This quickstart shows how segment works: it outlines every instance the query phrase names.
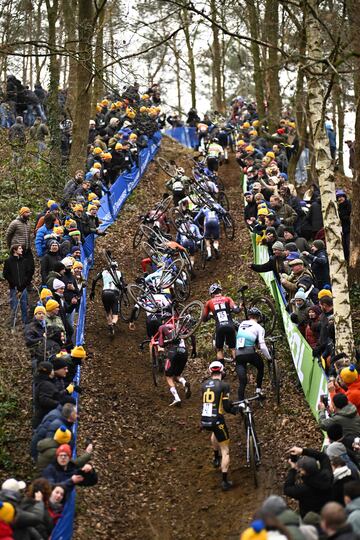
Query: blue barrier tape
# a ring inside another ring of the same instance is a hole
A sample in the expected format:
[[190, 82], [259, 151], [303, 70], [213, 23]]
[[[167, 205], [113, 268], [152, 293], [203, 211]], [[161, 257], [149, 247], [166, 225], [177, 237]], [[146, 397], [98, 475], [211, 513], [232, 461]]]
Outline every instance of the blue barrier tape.
[[198, 136], [197, 131], [195, 127], [179, 127], [177, 128], [165, 129], [165, 134], [177, 140], [177, 141], [185, 146], [192, 148], [197, 148], [199, 144]]
[[[120, 175], [116, 181], [111, 187], [110, 194], [105, 194], [101, 199], [101, 207], [98, 214], [100, 219], [104, 220], [100, 228], [104, 230], [108, 227], [113, 224], [127, 198], [139, 182], [149, 163], [154, 157], [160, 147], [161, 134], [158, 132], [150, 139], [148, 148], [142, 150], [139, 154], [139, 167], [133, 167], [131, 172]], [[51, 536], [51, 540], [69, 540], [72, 538], [75, 512], [75, 488], [69, 496], [64, 508], [62, 517], [57, 524]], [[83, 267], [83, 275], [86, 280], [94, 261], [95, 237], [93, 233], [86, 237], [81, 251]], [[86, 289], [83, 289], [78, 316], [78, 321], [76, 335], [76, 345], [83, 345], [85, 340], [85, 327], [87, 300]], [[76, 453], [76, 439], [78, 426], [76, 421], [73, 431], [73, 438], [75, 442], [74, 453]], [[77, 385], [80, 383], [80, 367], [78, 367], [75, 379]], [[78, 395], [75, 396], [78, 404]]]

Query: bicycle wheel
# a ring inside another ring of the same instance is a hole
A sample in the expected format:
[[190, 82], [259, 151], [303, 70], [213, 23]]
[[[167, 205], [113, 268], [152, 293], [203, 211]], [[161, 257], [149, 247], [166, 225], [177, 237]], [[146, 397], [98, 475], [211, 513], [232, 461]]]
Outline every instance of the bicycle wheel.
[[256, 460], [255, 447], [254, 440], [252, 436], [251, 431], [249, 430], [247, 435], [248, 439], [248, 457], [250, 468], [253, 478], [255, 488], [259, 487], [258, 486], [258, 482], [257, 467]]
[[160, 157], [155, 160], [158, 165], [167, 175], [171, 177], [175, 175], [176, 173], [176, 166], [175, 162], [170, 162], [163, 158]]
[[159, 289], [166, 289], [173, 285], [175, 281], [179, 279], [184, 269], [184, 261], [179, 257], [171, 262], [168, 267], [164, 269], [159, 284]]
[[217, 202], [228, 212], [230, 208], [229, 200], [225, 192], [223, 191], [219, 191], [217, 195]]
[[185, 339], [193, 335], [201, 323], [202, 314], [204, 305], [199, 301], [193, 301], [183, 308], [176, 322], [175, 329], [175, 335], [181, 339]]
[[273, 302], [269, 298], [260, 296], [254, 298], [250, 300], [249, 307], [256, 307], [262, 312], [263, 316], [261, 323], [265, 329], [265, 333], [267, 336], [271, 335], [275, 328], [276, 323], [277, 319], [277, 314], [275, 306]]
[[235, 235], [235, 228], [234, 221], [231, 215], [232, 214], [227, 213], [222, 217], [222, 221], [226, 238], [230, 240], [233, 240]]
[[127, 290], [123, 289], [120, 294], [119, 305], [119, 312], [121, 320], [125, 322], [129, 322], [131, 317], [132, 312], [134, 305], [134, 303], [130, 297]]
[[140, 224], [137, 229], [134, 235], [133, 242], [133, 249], [135, 249], [139, 246], [142, 239], [144, 235], [142, 228], [142, 224]]
[[190, 282], [190, 278], [186, 271], [184, 270], [181, 275], [179, 279], [176, 280], [173, 287], [174, 287], [174, 294], [176, 299], [180, 302], [184, 302], [189, 298], [190, 294], [191, 287]]
[[160, 376], [158, 358], [158, 354], [155, 347], [152, 347], [151, 352], [151, 361], [152, 375], [154, 386], [157, 387], [158, 385], [159, 380]]
[[271, 360], [272, 368], [272, 375], [271, 377], [272, 381], [272, 385], [275, 395], [275, 397], [277, 405], [280, 405], [280, 379], [281, 375], [280, 368], [275, 357], [272, 357], [272, 362]]
[[154, 313], [159, 310], [159, 306], [157, 305], [156, 301], [151, 293], [142, 286], [137, 284], [129, 284], [127, 287], [128, 292], [133, 299], [136, 304], [147, 312], [150, 313]]

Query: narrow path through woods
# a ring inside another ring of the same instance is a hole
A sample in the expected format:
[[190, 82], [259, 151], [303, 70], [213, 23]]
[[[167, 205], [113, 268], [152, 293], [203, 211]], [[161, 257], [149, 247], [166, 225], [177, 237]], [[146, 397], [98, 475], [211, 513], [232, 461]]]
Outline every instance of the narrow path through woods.
[[[249, 471], [245, 467], [243, 432], [239, 417], [230, 417], [228, 421], [232, 440], [231, 455], [231, 477], [235, 484], [233, 491], [224, 493], [219, 490], [219, 473], [212, 468], [208, 434], [199, 430], [200, 382], [206, 375], [207, 360], [202, 357], [189, 361], [186, 373], [192, 384], [193, 396], [179, 409], [168, 408], [170, 393], [165, 385], [154, 389], [149, 368], [148, 351], [141, 353], [138, 346], [145, 334], [144, 322], [140, 319], [135, 332], [130, 333], [125, 324], [120, 324], [113, 342], [108, 338], [99, 289], [94, 305], [90, 305], [87, 322], [86, 346], [95, 354], [83, 367], [81, 384], [84, 389], [80, 403], [79, 452], [84, 447], [86, 437], [95, 443], [94, 462], [99, 473], [99, 483], [94, 489], [78, 490], [78, 512], [74, 537], [79, 540], [94, 538], [144, 540], [235, 539], [263, 498], [271, 492], [281, 491], [282, 474], [286, 466], [285, 451], [295, 441], [310, 445], [319, 443], [320, 437], [305, 401], [296, 384], [296, 377], [289, 357], [285, 355], [282, 362], [285, 373], [282, 405], [278, 408], [270, 398], [263, 407], [256, 410], [256, 422], [263, 452], [259, 490], [254, 489]], [[226, 284], [244, 282], [253, 287], [263, 287], [262, 280], [245, 266], [252, 256], [250, 237], [243, 223], [239, 170], [234, 158], [220, 170], [231, 205], [231, 211], [238, 225], [234, 242], [222, 243], [222, 256], [218, 263], [211, 262], [205, 271], [199, 272], [192, 286], [192, 297], [207, 300], [209, 283], [219, 279], [226, 290]], [[132, 251], [132, 239], [137, 223], [137, 216], [160, 198], [164, 188], [165, 177], [154, 162], [106, 238], [97, 241], [96, 272], [101, 266], [101, 248], [111, 248], [128, 282], [140, 272], [140, 251]], [[191, 152], [165, 137], [160, 155], [186, 166], [186, 156]], [[229, 377], [235, 399], [236, 395], [236, 381]]]

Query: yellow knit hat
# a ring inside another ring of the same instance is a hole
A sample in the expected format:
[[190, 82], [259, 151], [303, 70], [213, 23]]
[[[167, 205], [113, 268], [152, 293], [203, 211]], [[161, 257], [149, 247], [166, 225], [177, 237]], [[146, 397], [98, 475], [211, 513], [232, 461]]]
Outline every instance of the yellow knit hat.
[[243, 129], [247, 129], [250, 128], [250, 123], [248, 122], [244, 122], [244, 124], [242, 126]]
[[51, 200], [51, 199], [47, 201], [47, 207], [49, 208], [54, 204], [56, 204], [56, 201], [55, 200]]
[[34, 310], [34, 315], [38, 314], [36, 313], [41, 313], [46, 314], [46, 311], [44, 306], [37, 306]]
[[69, 443], [71, 440], [72, 435], [70, 430], [65, 427], [67, 426], [62, 425], [56, 430], [53, 439], [60, 445]]
[[341, 380], [342, 379], [345, 383], [346, 384], [350, 384], [354, 382], [358, 379], [358, 373], [354, 365], [351, 364], [350, 366], [342, 369], [340, 373]]
[[326, 289], [323, 289], [318, 292], [318, 298], [319, 300], [324, 297], [332, 297], [332, 292], [330, 290]]
[[10, 503], [8, 502], [4, 502], [0, 501], [0, 520], [6, 523], [10, 523], [14, 520], [15, 514], [15, 510], [14, 506]]
[[71, 353], [70, 353], [73, 358], [80, 358], [82, 359], [86, 357], [86, 353], [85, 349], [81, 346], [75, 346], [71, 351]]
[[267, 533], [264, 522], [261, 520], [256, 520], [252, 522], [250, 527], [243, 532], [240, 537], [240, 540], [266, 540], [267, 538]]
[[270, 151], [266, 153], [266, 156], [272, 158], [270, 159], [275, 159], [275, 153], [271, 151]]
[[47, 312], [51, 312], [60, 307], [58, 302], [52, 299], [51, 299], [46, 302], [46, 306], [45, 307]]
[[49, 297], [52, 297], [53, 295], [51, 290], [47, 288], [43, 288], [40, 293], [40, 298], [42, 301]]
[[83, 268], [83, 264], [79, 261], [75, 261], [73, 265], [73, 269], [77, 268], [81, 268], [81, 269]]
[[95, 147], [92, 153], [95, 155], [97, 155], [101, 154], [103, 150], [99, 147]]

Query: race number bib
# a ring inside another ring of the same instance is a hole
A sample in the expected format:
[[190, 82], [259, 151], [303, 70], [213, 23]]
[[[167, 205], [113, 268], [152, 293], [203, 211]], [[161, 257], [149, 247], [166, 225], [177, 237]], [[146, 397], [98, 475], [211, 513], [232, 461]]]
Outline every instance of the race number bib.
[[237, 348], [243, 348], [245, 345], [245, 338], [241, 337], [237, 339]]
[[217, 314], [218, 320], [221, 324], [222, 323], [228, 322], [228, 316], [226, 312], [224, 311], [219, 311]]
[[212, 403], [204, 403], [203, 406], [202, 412], [202, 416], [209, 417], [213, 416], [212, 415], [212, 411], [213, 405]]

